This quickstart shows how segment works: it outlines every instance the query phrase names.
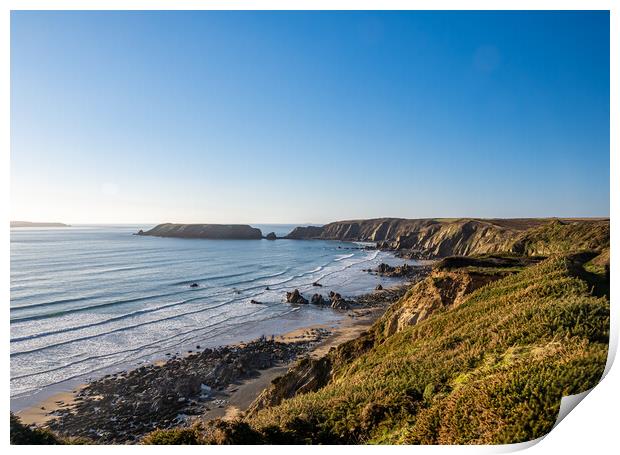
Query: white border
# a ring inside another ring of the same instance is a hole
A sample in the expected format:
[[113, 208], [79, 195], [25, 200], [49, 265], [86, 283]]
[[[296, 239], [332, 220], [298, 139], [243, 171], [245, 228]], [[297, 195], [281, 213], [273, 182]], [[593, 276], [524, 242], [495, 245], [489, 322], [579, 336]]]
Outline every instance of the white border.
[[[618, 133], [620, 126], [618, 119], [618, 62], [620, 38], [620, 9], [613, 0], [594, 0], [587, 1], [569, 0], [524, 0], [520, 1], [484, 0], [465, 1], [451, 0], [426, 1], [418, 0], [387, 0], [383, 1], [359, 0], [296, 0], [217, 0], [211, 1], [189, 0], [93, 0], [87, 1], [65, 0], [5, 0], [2, 5], [0, 58], [2, 62], [1, 83], [4, 105], [0, 113], [0, 137], [2, 148], [0, 171], [0, 186], [2, 190], [0, 206], [5, 228], [1, 230], [2, 272], [0, 280], [4, 293], [4, 328], [8, 329], [9, 276], [10, 258], [9, 244], [10, 170], [10, 10], [59, 10], [68, 9], [91, 10], [195, 10], [201, 9], [224, 10], [262, 9], [273, 10], [350, 10], [373, 9], [432, 10], [488, 9], [495, 10], [610, 10], [611, 34], [610, 88], [611, 116], [610, 168], [611, 218], [616, 219], [619, 205], [617, 180], [618, 166]], [[560, 452], [564, 454], [577, 453], [609, 453], [618, 446], [617, 414], [620, 401], [620, 374], [617, 367], [610, 370], [604, 379], [579, 406], [577, 411], [569, 414], [551, 433], [529, 449], [529, 453]], [[322, 451], [375, 451], [379, 450], [454, 453], [496, 453], [529, 447], [533, 444], [525, 444], [510, 447], [466, 446], [405, 446], [397, 447], [349, 446], [336, 449], [332, 447], [294, 447], [295, 451], [309, 452]], [[7, 425], [0, 425], [4, 443], [8, 445], [9, 377], [9, 330], [4, 330], [4, 355], [2, 365], [6, 387], [0, 398]], [[291, 447], [268, 446], [247, 448], [206, 447], [188, 447], [183, 450], [216, 451], [247, 450], [263, 452], [290, 453]], [[618, 347], [618, 313], [612, 304], [612, 332], [608, 370]], [[611, 294], [615, 296], [620, 290], [615, 266], [612, 266]], [[139, 450], [165, 451], [170, 449], [161, 447], [133, 448], [114, 446], [114, 451]], [[10, 450], [18, 453], [34, 451], [36, 447], [10, 446]], [[62, 448], [47, 446], [44, 451], [71, 450], [85, 450], [83, 446]], [[619, 229], [611, 223], [612, 238], [616, 240]], [[86, 450], [108, 450], [110, 446], [90, 447]], [[619, 252], [612, 241], [612, 259]]]

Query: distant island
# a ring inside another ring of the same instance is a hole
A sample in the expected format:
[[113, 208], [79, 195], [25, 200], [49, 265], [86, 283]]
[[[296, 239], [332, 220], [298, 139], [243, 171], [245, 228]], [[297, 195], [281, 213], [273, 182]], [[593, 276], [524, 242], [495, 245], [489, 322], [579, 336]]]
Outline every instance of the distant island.
[[70, 227], [70, 225], [62, 223], [56, 222], [40, 222], [18, 221], [10, 221], [10, 228], [37, 227]]
[[247, 225], [232, 224], [228, 225], [216, 224], [183, 224], [163, 223], [147, 231], [139, 230], [136, 235], [164, 237], [186, 238], [197, 239], [263, 239], [261, 230]]

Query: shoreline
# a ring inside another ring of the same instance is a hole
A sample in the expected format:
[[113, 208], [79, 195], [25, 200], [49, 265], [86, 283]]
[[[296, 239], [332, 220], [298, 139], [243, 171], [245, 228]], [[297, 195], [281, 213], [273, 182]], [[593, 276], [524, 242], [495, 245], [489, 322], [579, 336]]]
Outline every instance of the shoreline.
[[[198, 346], [213, 347], [233, 344], [263, 336], [278, 335], [300, 327], [309, 327], [317, 323], [335, 323], [344, 317], [323, 306], [295, 307], [283, 308], [284, 294], [297, 288], [309, 299], [315, 293], [324, 294], [332, 290], [352, 299], [372, 290], [379, 283], [386, 287], [396, 284], [401, 281], [388, 277], [364, 275], [358, 277], [359, 270], [366, 264], [375, 266], [380, 262], [402, 261], [391, 252], [367, 251], [350, 261], [339, 255], [349, 253], [343, 250], [365, 250], [356, 241], [343, 241], [341, 245], [327, 245], [328, 249], [337, 248], [343, 252], [338, 251], [326, 262], [315, 261], [319, 266], [313, 269], [301, 266], [281, 278], [269, 280], [270, 275], [257, 277], [266, 282], [262, 287], [250, 285], [236, 289], [236, 283], [211, 286], [216, 292], [206, 285], [194, 290], [202, 301], [209, 302], [213, 297], [216, 309], [226, 298], [234, 305], [233, 309], [243, 314], [238, 323], [232, 317], [230, 325], [224, 320], [231, 330], [200, 330], [204, 325], [191, 326], [195, 335], [168, 342], [169, 337], [159, 346], [159, 338], [147, 336], [146, 348], [132, 353], [132, 345], [124, 344], [102, 351], [103, 362], [94, 362], [78, 347], [72, 350], [86, 358], [82, 364], [73, 368], [72, 362], [60, 362], [61, 374], [48, 376], [46, 369], [23, 369], [20, 365], [28, 365], [29, 354], [22, 360], [11, 359], [11, 375], [10, 408], [12, 412], [22, 411], [61, 393], [72, 391], [82, 384], [90, 382], [107, 374], [138, 368], [158, 360], [167, 360], [171, 355], [194, 351]], [[178, 288], [181, 295], [188, 288], [172, 280], [159, 285], [151, 294], [156, 298], [168, 296], [169, 289], [163, 287], [169, 284]], [[158, 311], [160, 303], [167, 304], [170, 298], [160, 298], [151, 310]], [[184, 295], [179, 300], [197, 301], [193, 294]], [[114, 342], [105, 331], [94, 333]], [[17, 333], [18, 351], [22, 349], [21, 333]], [[206, 305], [203, 312], [207, 316], [215, 312]], [[245, 309], [250, 303], [262, 303], [251, 310]], [[38, 333], [36, 327], [25, 332], [29, 336]], [[256, 317], [258, 322], [252, 320], [259, 309], [263, 312]], [[323, 288], [314, 287], [318, 280], [323, 284]], [[201, 280], [190, 276], [188, 283]], [[143, 332], [141, 319], [136, 326]], [[28, 344], [23, 344], [27, 351], [32, 347]], [[78, 338], [71, 345], [79, 346]], [[205, 315], [200, 322], [209, 321]], [[150, 315], [151, 307], [145, 314]]]
[[[242, 416], [252, 403], [264, 389], [268, 387], [273, 379], [286, 373], [290, 367], [294, 365], [298, 358], [283, 365], [274, 367], [261, 371], [260, 376], [246, 380], [239, 384], [235, 384], [226, 391], [226, 397], [221, 399], [226, 402], [219, 406], [206, 412], [193, 421], [206, 421], [217, 418], [221, 418], [225, 420], [231, 420]], [[371, 309], [357, 309], [352, 311], [360, 314], [353, 317], [349, 317], [343, 320], [321, 341], [305, 354], [310, 357], [319, 358], [326, 354], [330, 349], [357, 337], [363, 332], [372, 326], [384, 313], [388, 305]], [[308, 330], [326, 328], [321, 325], [291, 331], [275, 339], [284, 342], [291, 342], [305, 334]]]
[[[342, 312], [342, 317], [337, 323], [317, 324], [302, 327], [274, 337], [272, 342], [289, 345], [297, 353], [283, 362], [277, 361], [265, 368], [260, 368], [248, 377], [234, 379], [219, 391], [215, 389], [204, 406], [199, 407], [200, 414], [185, 416], [184, 420], [175, 424], [189, 424], [198, 420], [207, 420], [215, 418], [235, 418], [242, 414], [262, 391], [268, 386], [274, 378], [283, 374], [302, 356], [320, 357], [332, 348], [358, 336], [369, 327], [383, 314], [394, 298], [394, 290], [403, 290], [409, 286], [409, 280], [404, 280], [397, 285], [382, 291], [372, 291], [362, 297], [375, 301], [375, 305], [366, 304], [354, 309]], [[67, 416], [76, 406], [81, 407], [89, 398], [85, 391], [98, 382], [106, 381], [104, 377], [76, 387], [71, 391], [59, 392], [15, 412], [25, 424], [47, 426], [60, 416]], [[185, 355], [181, 358], [157, 361], [149, 363], [124, 373], [128, 375], [144, 370], [163, 367], [174, 361], [185, 360], [191, 364], [198, 353]], [[255, 341], [247, 343], [239, 343], [223, 347], [227, 349], [243, 349]], [[131, 392], [122, 398], [132, 400]], [[98, 440], [103, 443], [112, 441]]]
[[[25, 414], [25, 411], [41, 405], [50, 404], [50, 398], [66, 401], [67, 393], [107, 375], [135, 369], [156, 362], [169, 360], [172, 354], [182, 355], [186, 352], [196, 352], [196, 346], [213, 347], [237, 344], [264, 335], [279, 335], [296, 329], [312, 327], [318, 324], [338, 325], [342, 320], [347, 318], [344, 311], [333, 312], [327, 305], [310, 305], [305, 308], [301, 305], [290, 315], [285, 315], [284, 326], [268, 318], [260, 322], [265, 326], [258, 330], [250, 325], [235, 327], [235, 335], [220, 334], [216, 337], [203, 339], [195, 339], [173, 347], [151, 352], [144, 355], [109, 365], [102, 366], [44, 386], [37, 390], [17, 393], [9, 398], [11, 412]], [[314, 284], [305, 283], [296, 286], [309, 298], [316, 292], [323, 294], [328, 290], [337, 289], [341, 286], [346, 289], [340, 291], [348, 299], [357, 300], [373, 290], [378, 282], [386, 288], [396, 286], [406, 281], [406, 278], [391, 277], [378, 274], [372, 274], [376, 279], [365, 273], [361, 281], [351, 276], [347, 276], [344, 281], [338, 283], [324, 284], [325, 288], [316, 288]], [[393, 253], [387, 252], [382, 261], [392, 263], [400, 260]], [[342, 249], [365, 249], [359, 247], [360, 242], [348, 241], [351, 247], [342, 246]], [[413, 261], [414, 265], [425, 266], [424, 261]], [[362, 261], [352, 265], [358, 268], [367, 261]], [[320, 276], [319, 280], [326, 277]], [[366, 272], [365, 268], [360, 270]]]

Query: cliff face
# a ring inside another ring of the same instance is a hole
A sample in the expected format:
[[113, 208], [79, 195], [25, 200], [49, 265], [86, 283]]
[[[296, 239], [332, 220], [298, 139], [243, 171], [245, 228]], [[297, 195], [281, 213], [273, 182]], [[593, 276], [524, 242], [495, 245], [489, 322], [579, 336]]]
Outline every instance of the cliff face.
[[165, 223], [157, 226], [152, 229], [145, 232], [140, 231], [137, 235], [166, 237], [189, 238], [216, 239], [262, 239], [262, 234], [261, 230], [247, 225], [230, 225], [208, 224], [179, 224]]
[[386, 338], [410, 325], [414, 325], [426, 319], [440, 309], [446, 309], [460, 305], [468, 294], [489, 283], [504, 277], [503, 273], [489, 273], [473, 271], [451, 271], [435, 270], [430, 276], [413, 287], [398, 303], [391, 306], [378, 324], [382, 329], [382, 333], [377, 337]]
[[412, 257], [438, 258], [456, 255], [466, 256], [504, 252], [514, 252], [520, 254], [545, 254], [549, 252], [564, 252], [571, 248], [563, 248], [560, 243], [572, 244], [570, 238], [574, 237], [584, 244], [584, 248], [592, 248], [602, 245], [602, 239], [609, 238], [609, 220], [570, 220], [530, 219], [420, 219], [416, 220], [384, 218], [378, 219], [334, 222], [320, 227], [297, 227], [286, 237], [290, 239], [316, 239], [376, 242], [381, 249], [406, 250]]
[[446, 220], [424, 219], [415, 220], [399, 219], [375, 219], [371, 220], [347, 221], [331, 223], [321, 227], [296, 228], [286, 237], [293, 239], [321, 239], [376, 242], [380, 248], [400, 250], [409, 250], [413, 256], [432, 258], [459, 255], [486, 254], [509, 250], [518, 232], [533, 226], [539, 226], [543, 221], [535, 220], [488, 220], [468, 219]]

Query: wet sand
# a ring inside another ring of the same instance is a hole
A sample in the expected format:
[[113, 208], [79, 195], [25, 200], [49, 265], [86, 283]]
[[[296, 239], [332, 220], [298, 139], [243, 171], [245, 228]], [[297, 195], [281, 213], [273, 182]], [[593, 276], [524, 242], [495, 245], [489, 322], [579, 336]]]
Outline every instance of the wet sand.
[[71, 407], [75, 403], [76, 393], [86, 385], [84, 384], [75, 389], [75, 391], [70, 391], [60, 392], [55, 394], [36, 404], [14, 413], [20, 418], [24, 424], [29, 424], [44, 425], [46, 422], [55, 417], [53, 414], [54, 411]]

